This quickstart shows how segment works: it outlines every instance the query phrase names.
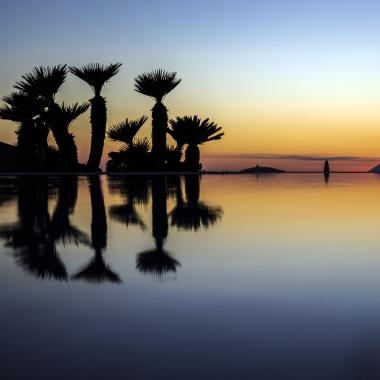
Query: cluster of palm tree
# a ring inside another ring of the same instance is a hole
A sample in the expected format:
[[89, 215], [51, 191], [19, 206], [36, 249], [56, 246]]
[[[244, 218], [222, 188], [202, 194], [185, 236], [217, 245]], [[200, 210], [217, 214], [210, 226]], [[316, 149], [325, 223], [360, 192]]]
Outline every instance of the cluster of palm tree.
[[[183, 116], [169, 121], [167, 109], [163, 103], [163, 99], [180, 84], [181, 80], [177, 78], [177, 73], [160, 69], [139, 75], [135, 80], [135, 90], [139, 93], [151, 97], [156, 101], [152, 111], [152, 144], [146, 139], [135, 139], [136, 135], [148, 119], [145, 115], [137, 120], [122, 122], [110, 128], [107, 136], [112, 140], [123, 144], [118, 152], [113, 152], [109, 154], [110, 159], [107, 164], [107, 171], [197, 171], [201, 170], [199, 146], [209, 141], [221, 139], [224, 134], [221, 127], [208, 119], [202, 120], [197, 116]], [[168, 133], [176, 143], [168, 147], [166, 137]], [[186, 145], [185, 160], [182, 163], [183, 150]]]
[[[31, 163], [31, 170], [40, 171], [70, 171], [75, 172], [79, 170], [98, 171], [103, 151], [107, 120], [106, 100], [101, 96], [101, 91], [105, 83], [118, 73], [121, 63], [107, 65], [90, 64], [80, 68], [61, 65], [50, 67], [37, 67], [30, 73], [24, 75], [14, 86], [14, 90], [10, 95], [3, 97], [4, 104], [0, 109], [0, 118], [17, 122], [17, 146], [22, 152], [26, 153]], [[87, 103], [68, 105], [64, 103], [57, 103], [55, 98], [67, 78], [68, 71], [91, 85], [95, 96]], [[80, 165], [78, 159], [78, 151], [74, 136], [70, 131], [70, 126], [73, 121], [88, 110], [91, 103], [91, 128], [92, 132], [90, 153], [87, 165]], [[54, 138], [56, 146], [49, 146], [48, 138], [50, 131]]]
[[[144, 116], [136, 120], [127, 120], [112, 127], [107, 131], [107, 115], [106, 100], [102, 95], [103, 86], [120, 71], [121, 63], [106, 65], [96, 63], [78, 67], [70, 67], [63, 65], [34, 68], [32, 72], [25, 74], [14, 86], [14, 91], [2, 99], [4, 103], [0, 108], [0, 118], [10, 120], [17, 123], [17, 147], [27, 157], [32, 171], [86, 171], [97, 172], [101, 162], [106, 134], [110, 140], [119, 142], [121, 146], [118, 152], [110, 152], [107, 171], [197, 171], [201, 169], [199, 145], [209, 141], [221, 139], [224, 134], [218, 126], [207, 119], [202, 121], [198, 116], [179, 117], [169, 121], [168, 111], [163, 102], [164, 98], [182, 82], [175, 72], [168, 72], [161, 69], [139, 75], [135, 80], [135, 91], [152, 98], [156, 101], [152, 110], [152, 135], [151, 142], [146, 138], [137, 140], [136, 135], [149, 118]], [[66, 79], [69, 72], [84, 81], [93, 89], [94, 97], [87, 102], [69, 105], [55, 100]], [[91, 107], [91, 145], [87, 165], [79, 164], [78, 151], [74, 136], [70, 129], [71, 123]], [[167, 133], [175, 140], [175, 145], [167, 146]], [[49, 146], [48, 139], [50, 132], [56, 144]], [[187, 145], [184, 161], [180, 161]]]

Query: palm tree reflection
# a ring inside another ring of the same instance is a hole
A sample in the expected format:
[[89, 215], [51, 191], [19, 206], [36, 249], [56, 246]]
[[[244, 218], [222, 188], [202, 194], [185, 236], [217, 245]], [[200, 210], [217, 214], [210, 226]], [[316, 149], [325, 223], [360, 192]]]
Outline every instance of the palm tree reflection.
[[[18, 220], [15, 224], [0, 226], [0, 237], [6, 241], [5, 246], [13, 249], [13, 254], [18, 264], [24, 269], [38, 278], [45, 279], [67, 280], [67, 273], [65, 267], [58, 254], [55, 245], [58, 237], [63, 235], [58, 233], [56, 225], [53, 229], [48, 209], [49, 191], [47, 178], [43, 177], [19, 177], [17, 186], [18, 190]], [[62, 208], [62, 205], [58, 202], [55, 210]]]
[[162, 176], [155, 176], [152, 180], [152, 232], [155, 243], [155, 248], [138, 254], [137, 257], [136, 268], [143, 273], [153, 274], [161, 278], [168, 273], [175, 272], [180, 263], [169, 255], [170, 254], [163, 248], [168, 235], [167, 195], [166, 182], [166, 178]]
[[102, 282], [118, 283], [122, 282], [119, 276], [105, 263], [102, 251], [107, 247], [107, 223], [106, 212], [101, 184], [99, 176], [95, 175], [88, 178], [89, 184], [91, 203], [92, 214], [91, 231], [91, 246], [95, 252], [94, 256], [86, 266], [76, 274], [72, 276], [72, 279], [78, 280], [82, 279], [91, 283], [104, 283]]
[[144, 231], [146, 227], [141, 217], [136, 209], [136, 205], [145, 205], [148, 203], [149, 195], [149, 181], [145, 178], [141, 176], [123, 178], [118, 176], [109, 178], [111, 192], [115, 191], [121, 195], [125, 200], [124, 204], [111, 206], [109, 210], [112, 219], [127, 226], [137, 226]]
[[221, 218], [223, 214], [222, 208], [217, 206], [212, 206], [200, 201], [200, 176], [196, 175], [185, 177], [185, 184], [186, 202], [183, 197], [181, 182], [179, 178], [177, 185], [176, 202], [176, 206], [171, 213], [171, 225], [180, 229], [197, 231], [201, 228], [208, 228], [218, 222]]

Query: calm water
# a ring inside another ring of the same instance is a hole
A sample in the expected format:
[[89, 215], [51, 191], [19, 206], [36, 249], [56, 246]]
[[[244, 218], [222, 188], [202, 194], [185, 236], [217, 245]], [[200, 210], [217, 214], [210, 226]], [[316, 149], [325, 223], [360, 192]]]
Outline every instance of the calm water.
[[380, 175], [332, 175], [328, 182], [320, 175], [284, 175], [269, 176], [217, 176], [193, 177], [52, 177], [0, 177], [0, 335], [1, 379], [226, 379], [379, 380], [380, 373]]

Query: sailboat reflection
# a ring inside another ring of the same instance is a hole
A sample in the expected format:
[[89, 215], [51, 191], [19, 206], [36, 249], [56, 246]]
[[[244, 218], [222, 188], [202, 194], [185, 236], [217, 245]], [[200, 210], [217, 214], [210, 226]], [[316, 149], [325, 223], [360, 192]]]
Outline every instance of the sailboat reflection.
[[92, 215], [91, 230], [91, 246], [95, 252], [94, 256], [88, 264], [76, 274], [72, 276], [72, 279], [77, 280], [83, 279], [84, 280], [91, 283], [104, 283], [102, 282], [118, 283], [122, 282], [118, 274], [117, 274], [105, 263], [102, 251], [107, 247], [107, 223], [106, 212], [101, 184], [99, 176], [95, 175], [88, 178], [91, 202]]

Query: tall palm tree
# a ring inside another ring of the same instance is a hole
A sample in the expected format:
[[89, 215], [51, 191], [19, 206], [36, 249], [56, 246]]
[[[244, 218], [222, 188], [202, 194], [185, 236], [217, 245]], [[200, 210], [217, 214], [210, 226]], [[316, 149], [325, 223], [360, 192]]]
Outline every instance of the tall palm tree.
[[92, 89], [94, 93], [94, 97], [90, 100], [91, 104], [91, 122], [92, 130], [90, 154], [87, 165], [90, 171], [98, 171], [102, 156], [106, 131], [107, 115], [106, 101], [104, 97], [101, 96], [101, 91], [105, 83], [118, 73], [122, 64], [118, 63], [107, 65], [96, 63], [86, 65], [81, 68], [73, 67], [69, 68], [70, 72], [87, 83]]
[[164, 169], [166, 148], [166, 136], [168, 120], [168, 113], [167, 109], [162, 102], [166, 95], [176, 88], [181, 81], [181, 79], [176, 78], [177, 73], [173, 72], [168, 72], [160, 69], [139, 75], [135, 80], [135, 90], [144, 95], [154, 98], [156, 102], [152, 110], [152, 152], [155, 164], [156, 164], [156, 169], [160, 170]]
[[171, 127], [172, 131], [182, 130], [182, 135], [188, 145], [185, 154], [185, 163], [188, 170], [193, 171], [198, 171], [201, 169], [200, 158], [200, 151], [198, 146], [209, 141], [219, 140], [224, 136], [224, 132], [220, 132], [223, 127], [218, 127], [216, 123], [210, 122], [208, 118], [202, 121], [198, 116], [183, 116], [171, 121]]
[[80, 104], [76, 103], [70, 106], [63, 103], [54, 108], [54, 110], [50, 114], [50, 123], [51, 129], [59, 150], [62, 160], [64, 169], [74, 171], [78, 169], [78, 153], [76, 144], [74, 138], [74, 136], [69, 130], [70, 125], [75, 119], [88, 110], [90, 104], [86, 103]]

